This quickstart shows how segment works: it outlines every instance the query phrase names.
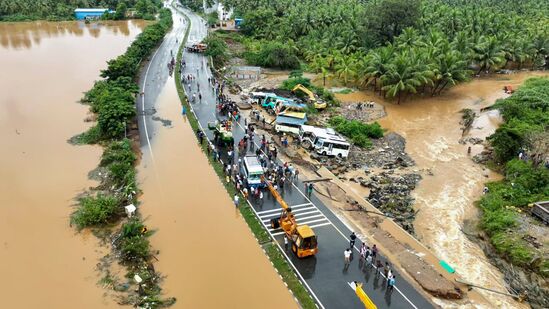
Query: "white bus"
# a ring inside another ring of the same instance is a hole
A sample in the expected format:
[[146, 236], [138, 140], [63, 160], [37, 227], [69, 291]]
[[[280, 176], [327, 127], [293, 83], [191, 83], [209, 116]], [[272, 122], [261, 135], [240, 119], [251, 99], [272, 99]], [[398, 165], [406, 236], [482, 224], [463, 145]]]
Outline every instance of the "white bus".
[[302, 125], [300, 128], [298, 137], [299, 137], [300, 142], [304, 148], [309, 149], [313, 148], [320, 139], [344, 139], [340, 136], [331, 128], [323, 128], [312, 126], [306, 125]]
[[317, 141], [314, 146], [316, 153], [327, 156], [336, 156], [340, 158], [344, 158], [348, 157], [351, 145], [343, 138], [338, 136], [336, 139], [332, 138], [321, 138], [317, 139]]
[[264, 174], [264, 170], [262, 166], [257, 157], [258, 156], [245, 156], [242, 163], [241, 168], [241, 172], [247, 180], [249, 185], [255, 188], [259, 187], [261, 188], [265, 187], [266, 184], [261, 181], [261, 178]]

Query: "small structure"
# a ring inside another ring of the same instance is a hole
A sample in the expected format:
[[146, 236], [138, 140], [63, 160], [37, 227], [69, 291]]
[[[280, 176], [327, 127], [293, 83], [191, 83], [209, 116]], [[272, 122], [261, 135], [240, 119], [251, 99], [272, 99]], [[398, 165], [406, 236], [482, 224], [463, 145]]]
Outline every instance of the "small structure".
[[549, 224], [549, 201], [542, 201], [534, 203], [532, 210], [532, 214], [536, 216], [542, 220], [545, 224]]
[[234, 24], [236, 29], [240, 29], [241, 26], [243, 22], [243, 19], [239, 18], [235, 18], [234, 20]]
[[115, 13], [115, 11], [110, 10], [106, 8], [78, 8], [74, 10], [75, 17], [77, 20], [92, 19], [99, 19], [103, 14], [108, 13]]
[[261, 68], [260, 67], [252, 66], [233, 66], [231, 69], [230, 76], [237, 79], [253, 79], [258, 80], [260, 77], [261, 72]]

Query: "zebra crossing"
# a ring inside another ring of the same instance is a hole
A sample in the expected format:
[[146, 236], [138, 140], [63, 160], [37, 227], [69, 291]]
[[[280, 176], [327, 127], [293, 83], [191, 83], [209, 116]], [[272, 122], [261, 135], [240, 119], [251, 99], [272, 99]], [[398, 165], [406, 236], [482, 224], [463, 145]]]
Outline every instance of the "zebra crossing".
[[[305, 224], [310, 226], [311, 228], [315, 228], [332, 224], [328, 218], [313, 204], [309, 202], [307, 203], [290, 206], [295, 219], [298, 224], [303, 225]], [[273, 218], [280, 217], [282, 210], [283, 209], [279, 208], [262, 211], [258, 211], [257, 213], [262, 223], [268, 231], [270, 233], [274, 236], [283, 235], [284, 233], [281, 228], [272, 229], [270, 222]]]

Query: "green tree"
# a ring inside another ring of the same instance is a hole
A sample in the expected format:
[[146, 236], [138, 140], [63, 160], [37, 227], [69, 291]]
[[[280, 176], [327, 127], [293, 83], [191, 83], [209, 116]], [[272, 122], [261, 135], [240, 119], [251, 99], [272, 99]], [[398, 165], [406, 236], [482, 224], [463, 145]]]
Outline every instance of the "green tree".
[[505, 59], [505, 53], [502, 48], [502, 47], [495, 37], [483, 37], [479, 45], [473, 47], [474, 55], [474, 61], [478, 64], [479, 68], [477, 75], [485, 70], [487, 71], [491, 69], [496, 68], [500, 65], [504, 63]]

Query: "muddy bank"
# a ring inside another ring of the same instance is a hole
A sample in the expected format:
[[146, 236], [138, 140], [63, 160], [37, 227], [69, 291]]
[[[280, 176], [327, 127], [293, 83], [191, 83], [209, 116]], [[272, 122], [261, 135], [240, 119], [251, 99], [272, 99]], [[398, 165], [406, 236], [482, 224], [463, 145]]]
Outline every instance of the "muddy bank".
[[[472, 156], [482, 151], [482, 145], [467, 140], [464, 144], [462, 138], [470, 137], [483, 139], [494, 131], [498, 122], [497, 118], [490, 114], [472, 124], [468, 134], [464, 136], [460, 124], [463, 109], [468, 108], [479, 114], [481, 109], [492, 104], [498, 98], [506, 96], [502, 88], [509, 83], [515, 87], [528, 77], [540, 73], [517, 73], [517, 74], [478, 79], [456, 86], [438, 97], [419, 99], [398, 105], [385, 102], [378, 96], [362, 92], [350, 94], [352, 101], [363, 100], [372, 100], [385, 106], [388, 116], [379, 120], [382, 126], [403, 136], [406, 140], [406, 150], [417, 164], [417, 170], [423, 171], [423, 178], [412, 193], [415, 200], [414, 208], [419, 210], [414, 226], [417, 236], [442, 259], [452, 265], [465, 280], [499, 290], [505, 290], [506, 286], [503, 274], [491, 264], [479, 245], [469, 240], [462, 232], [463, 220], [477, 217], [477, 210], [473, 205], [481, 193], [484, 182], [499, 179], [497, 175], [471, 161]], [[521, 306], [510, 298], [502, 297], [486, 292], [481, 293], [495, 306]], [[471, 155], [466, 154], [469, 146], [473, 149]], [[337, 95], [342, 101], [346, 95]]]
[[41, 22], [0, 24], [0, 63], [2, 70], [0, 77], [0, 133], [4, 145], [0, 149], [0, 174], [2, 181], [0, 188], [0, 253], [2, 281], [0, 288], [4, 292], [3, 306], [11, 308], [35, 308], [39, 307], [60, 308], [91, 308], [118, 307], [108, 298], [101, 297], [105, 292], [97, 284], [100, 279], [95, 269], [99, 259], [109, 251], [99, 246], [97, 240], [89, 233], [78, 234], [67, 224], [75, 195], [97, 183], [87, 178], [87, 173], [97, 166], [101, 152], [98, 147], [89, 146], [75, 147], [67, 143], [67, 139], [87, 129], [88, 125], [81, 120], [86, 117], [87, 107], [76, 103], [91, 86], [108, 59], [122, 53], [145, 25], [136, 21], [121, 21], [99, 25], [70, 22], [57, 23]]

